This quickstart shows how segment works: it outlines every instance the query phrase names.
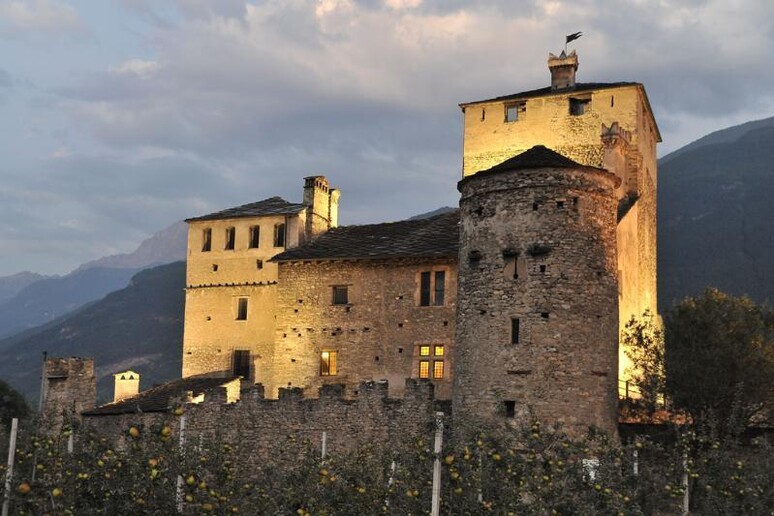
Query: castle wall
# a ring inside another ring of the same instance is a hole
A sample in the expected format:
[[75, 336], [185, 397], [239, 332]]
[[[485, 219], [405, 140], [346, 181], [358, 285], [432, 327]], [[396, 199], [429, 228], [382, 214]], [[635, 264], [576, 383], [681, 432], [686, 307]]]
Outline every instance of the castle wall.
[[[211, 436], [222, 442], [238, 445], [250, 452], [237, 455], [236, 460], [244, 461], [246, 466], [260, 466], [262, 460], [271, 454], [280, 452], [291, 460], [309, 446], [320, 451], [322, 432], [327, 432], [327, 449], [330, 454], [342, 453], [370, 443], [381, 443], [400, 442], [418, 436], [427, 437], [431, 435], [434, 410], [433, 386], [429, 382], [408, 380], [403, 390], [404, 396], [397, 399], [387, 397], [388, 386], [384, 383], [373, 382], [360, 384], [354, 397], [346, 396], [341, 385], [326, 386], [319, 394], [317, 399], [307, 399], [301, 389], [281, 389], [279, 399], [264, 399], [263, 386], [257, 385], [243, 391], [241, 399], [238, 403], [226, 403], [225, 391], [208, 393], [203, 403], [184, 405], [186, 421], [186, 441], [206, 443]], [[128, 442], [127, 430], [135, 425], [143, 432], [153, 431], [153, 426], [169, 425], [178, 436], [180, 418], [169, 413], [151, 413], [86, 417], [84, 423], [94, 430], [112, 439]]]
[[[454, 358], [453, 340], [455, 328], [456, 281], [457, 277], [456, 260], [447, 259], [425, 260], [387, 260], [282, 262], [280, 266], [277, 301], [277, 322], [272, 380], [267, 386], [267, 395], [274, 397], [279, 387], [301, 387], [313, 389], [328, 383], [343, 383], [353, 390], [361, 380], [389, 380], [394, 396], [401, 396], [405, 378], [418, 378], [420, 360], [444, 361], [444, 378], [435, 380], [438, 399], [448, 399], [451, 394], [452, 362]], [[445, 271], [445, 303], [440, 306], [419, 306], [420, 273]], [[321, 376], [321, 351], [336, 352], [337, 373], [330, 376]], [[348, 304], [333, 304], [333, 286], [347, 286]], [[430, 346], [431, 356], [419, 357], [421, 345]], [[433, 356], [435, 345], [443, 345], [444, 357]]]
[[[578, 434], [593, 425], [614, 435], [617, 423], [617, 332], [618, 328], [615, 177], [597, 169], [536, 169], [477, 175], [461, 182], [461, 231], [454, 395], [455, 421], [475, 422], [494, 418], [506, 426], [535, 416], [542, 421], [562, 423], [568, 432]], [[508, 260], [523, 260], [516, 279]], [[514, 320], [518, 320], [518, 331], [514, 331]]]

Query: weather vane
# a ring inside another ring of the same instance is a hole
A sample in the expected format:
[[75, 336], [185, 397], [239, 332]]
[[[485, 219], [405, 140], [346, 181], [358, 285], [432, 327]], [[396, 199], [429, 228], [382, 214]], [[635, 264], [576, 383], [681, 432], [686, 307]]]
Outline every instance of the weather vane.
[[564, 51], [566, 55], [567, 48], [567, 44], [570, 42], [580, 38], [583, 34], [582, 32], [577, 32], [566, 36], [566, 40], [564, 50]]

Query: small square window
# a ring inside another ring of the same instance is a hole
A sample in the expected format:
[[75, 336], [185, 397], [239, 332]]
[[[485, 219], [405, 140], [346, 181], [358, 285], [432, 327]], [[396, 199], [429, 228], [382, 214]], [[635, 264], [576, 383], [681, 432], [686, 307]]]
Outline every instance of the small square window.
[[518, 121], [526, 112], [526, 102], [517, 102], [519, 103], [505, 104], [505, 122], [511, 122]]
[[264, 266], [263, 261], [264, 260], [258, 259], [256, 261], [256, 267], [258, 270], [262, 270]]
[[580, 116], [585, 114], [590, 111], [591, 102], [591, 98], [569, 98], [569, 112], [571, 116]]
[[320, 376], [337, 376], [337, 351], [321, 351], [321, 357]]
[[348, 298], [348, 286], [344, 285], [338, 286], [332, 286], [332, 304], [337, 305], [346, 305], [349, 303]]
[[237, 305], [237, 311], [236, 320], [247, 320], [248, 316], [248, 298], [238, 298]]
[[430, 356], [430, 346], [428, 345], [424, 345], [420, 346], [419, 351], [420, 356]]
[[419, 378], [422, 379], [428, 379], [429, 377], [430, 365], [430, 361], [426, 360], [420, 360], [419, 365]]
[[439, 357], [445, 356], [444, 355], [444, 345], [435, 345], [434, 348], [434, 356]]

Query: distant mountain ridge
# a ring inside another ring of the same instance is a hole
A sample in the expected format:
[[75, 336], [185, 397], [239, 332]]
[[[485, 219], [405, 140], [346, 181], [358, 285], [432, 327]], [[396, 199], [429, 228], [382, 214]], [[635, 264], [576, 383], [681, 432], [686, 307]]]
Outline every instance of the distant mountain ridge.
[[77, 270], [81, 270], [94, 267], [111, 268], [140, 269], [185, 259], [187, 250], [187, 223], [179, 221], [156, 233], [142, 242], [134, 252], [109, 256], [88, 262], [80, 266]]
[[671, 159], [660, 162], [659, 178], [658, 233], [659, 256], [658, 269], [660, 306], [665, 309], [675, 300], [698, 293], [708, 286], [714, 286], [735, 295], [748, 295], [756, 301], [774, 301], [774, 221], [770, 202], [774, 195], [774, 117], [733, 127], [712, 134], [671, 155]]
[[46, 351], [51, 356], [82, 356], [95, 358], [99, 397], [106, 402], [112, 395], [113, 382], [111, 372], [132, 368], [142, 373], [141, 388], [146, 389], [156, 384], [180, 377], [182, 364], [182, 344], [185, 274], [185, 262], [176, 262], [141, 271], [134, 276], [128, 286], [82, 308], [68, 316], [38, 328], [0, 340], [0, 377], [33, 401], [38, 395], [42, 353]]
[[[111, 292], [124, 288], [137, 271], [149, 267], [185, 259], [187, 244], [187, 225], [180, 221], [160, 231], [144, 241], [131, 253], [104, 257], [87, 263], [65, 276], [47, 277], [31, 273], [24, 273], [0, 278], [0, 338], [45, 324], [104, 296]], [[4, 288], [9, 294], [3, 299]]]

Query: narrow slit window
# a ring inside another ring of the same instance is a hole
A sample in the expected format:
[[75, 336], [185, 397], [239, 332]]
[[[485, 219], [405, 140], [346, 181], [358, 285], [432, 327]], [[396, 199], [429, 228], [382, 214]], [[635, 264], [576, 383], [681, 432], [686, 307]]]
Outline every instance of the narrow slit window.
[[430, 306], [431, 288], [431, 272], [422, 272], [420, 278], [420, 306]]
[[224, 250], [234, 250], [235, 246], [235, 227], [230, 227], [225, 229], [225, 243]]
[[247, 320], [248, 316], [248, 298], [238, 298], [237, 303], [237, 309], [236, 320]]
[[435, 271], [434, 298], [434, 305], [440, 306], [444, 305], [445, 299], [445, 271]]
[[212, 241], [212, 228], [205, 228], [202, 232], [202, 252], [207, 252], [211, 251]]
[[259, 259], [257, 259], [256, 262], [256, 267], [258, 270], [262, 270], [264, 265], [263, 262], [263, 260]]
[[285, 223], [279, 223], [274, 225], [274, 244], [273, 242], [274, 247], [285, 247], [286, 237], [286, 227]]
[[515, 401], [511, 400], [506, 400], [502, 403], [504, 403], [504, 408], [505, 416], [508, 418], [514, 418], [515, 416]]
[[511, 318], [511, 344], [520, 344], [520, 320], [517, 318]]
[[249, 248], [260, 248], [260, 226], [255, 225], [250, 227], [250, 241]]

